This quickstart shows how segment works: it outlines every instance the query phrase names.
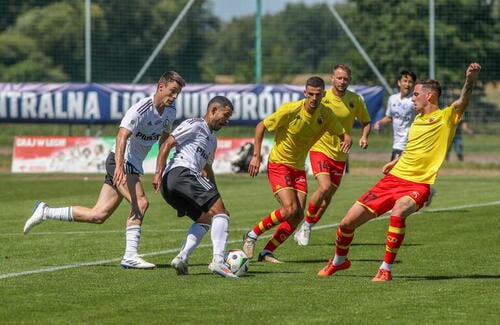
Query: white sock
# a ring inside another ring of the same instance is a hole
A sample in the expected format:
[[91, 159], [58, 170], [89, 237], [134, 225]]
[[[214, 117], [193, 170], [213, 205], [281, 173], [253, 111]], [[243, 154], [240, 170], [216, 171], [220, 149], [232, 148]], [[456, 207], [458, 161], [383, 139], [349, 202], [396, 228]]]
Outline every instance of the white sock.
[[335, 254], [332, 264], [336, 266], [341, 265], [346, 260], [346, 256], [339, 256]]
[[71, 222], [73, 221], [72, 208], [70, 205], [69, 207], [55, 208], [46, 207], [44, 210], [44, 219], [49, 219], [61, 221], [66, 221]]
[[312, 224], [306, 221], [304, 221], [303, 226], [306, 227], [313, 228], [311, 227], [315, 224]]
[[139, 244], [141, 233], [141, 226], [139, 225], [135, 225], [131, 226], [126, 227], [126, 246], [125, 251], [124, 258], [131, 258], [137, 255]]
[[213, 246], [213, 262], [218, 263], [224, 263], [224, 258], [228, 236], [229, 217], [225, 214], [218, 214], [212, 217], [211, 237]]
[[186, 238], [180, 252], [177, 256], [181, 257], [183, 260], [187, 261], [190, 256], [193, 252], [199, 245], [201, 241], [204, 236], [208, 231], [210, 229], [210, 225], [206, 224], [198, 223], [193, 223], [188, 229]]
[[389, 264], [385, 262], [383, 262], [380, 267], [380, 269], [389, 270], [387, 271], [392, 271], [392, 266], [394, 265], [390, 264]]

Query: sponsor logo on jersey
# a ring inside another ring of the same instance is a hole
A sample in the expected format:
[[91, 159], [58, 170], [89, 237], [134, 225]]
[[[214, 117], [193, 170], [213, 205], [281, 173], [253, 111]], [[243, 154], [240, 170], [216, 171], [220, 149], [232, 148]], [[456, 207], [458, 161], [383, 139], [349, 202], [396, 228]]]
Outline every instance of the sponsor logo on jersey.
[[200, 147], [197, 147], [196, 152], [197, 153], [199, 153], [203, 158], [208, 160], [208, 155], [204, 149]]
[[160, 134], [156, 134], [148, 135], [144, 134], [140, 131], [135, 134], [135, 137], [140, 138], [145, 141], [149, 141], [153, 140], [157, 141], [160, 137]]

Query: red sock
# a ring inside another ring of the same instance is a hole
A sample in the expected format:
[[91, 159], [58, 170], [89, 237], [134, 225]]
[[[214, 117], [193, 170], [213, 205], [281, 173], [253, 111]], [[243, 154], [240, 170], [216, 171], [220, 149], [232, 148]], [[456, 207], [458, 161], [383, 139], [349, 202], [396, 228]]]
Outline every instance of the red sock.
[[384, 258], [384, 262], [388, 264], [393, 264], [399, 249], [401, 246], [405, 236], [405, 218], [397, 216], [390, 216], [390, 223], [387, 235], [386, 242], [386, 248]]
[[311, 202], [309, 202], [308, 207], [306, 213], [305, 221], [309, 223], [310, 224], [315, 224], [320, 220], [321, 216], [317, 215], [317, 213], [320, 208], [320, 206], [316, 206]]
[[273, 251], [288, 239], [293, 232], [295, 231], [296, 227], [293, 227], [289, 222], [285, 220], [279, 226], [276, 230], [272, 237], [269, 241], [264, 248], [264, 250]]
[[347, 256], [352, 241], [354, 236], [354, 230], [352, 230], [339, 226], [337, 229], [336, 233], [336, 237], [335, 244], [336, 242], [335, 254], [338, 256]]
[[252, 230], [259, 236], [266, 231], [270, 229], [278, 224], [282, 223], [284, 219], [282, 218], [280, 209], [278, 209], [272, 212], [259, 222]]

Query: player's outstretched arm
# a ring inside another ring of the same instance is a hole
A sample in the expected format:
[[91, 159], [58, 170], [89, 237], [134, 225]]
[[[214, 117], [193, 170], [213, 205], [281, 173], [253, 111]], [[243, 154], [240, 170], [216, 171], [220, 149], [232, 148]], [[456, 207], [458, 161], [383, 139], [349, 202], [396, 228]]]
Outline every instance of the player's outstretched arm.
[[463, 112], [467, 107], [471, 97], [472, 91], [474, 84], [478, 77], [481, 67], [479, 63], [473, 62], [468, 67], [466, 71], [466, 76], [463, 88], [462, 88], [460, 96], [454, 103], [456, 109]]

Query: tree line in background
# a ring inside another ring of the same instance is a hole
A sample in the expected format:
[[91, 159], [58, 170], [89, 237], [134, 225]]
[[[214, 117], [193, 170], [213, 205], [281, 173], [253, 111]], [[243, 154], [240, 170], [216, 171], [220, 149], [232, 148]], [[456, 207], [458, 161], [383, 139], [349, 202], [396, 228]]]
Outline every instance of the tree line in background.
[[[85, 82], [84, 1], [66, 0], [0, 0], [3, 13], [0, 17], [0, 82]], [[329, 74], [334, 63], [347, 63], [353, 68], [355, 84], [379, 84], [376, 76], [339, 25], [326, 5], [288, 4], [282, 12], [262, 17], [262, 53], [263, 81], [269, 83], [290, 83], [293, 76], [304, 74]], [[191, 83], [214, 82], [217, 76], [228, 75], [234, 83], [254, 83], [255, 49], [255, 17], [251, 16], [224, 21], [214, 15], [211, 0], [197, 0], [139, 83], [155, 82], [164, 69], [176, 69]], [[187, 0], [93, 0], [91, 8], [92, 24], [92, 82], [131, 82], [187, 2]], [[410, 68], [423, 77], [428, 75], [429, 43], [428, 0], [401, 1], [397, 0], [347, 0], [334, 5], [384, 77], [392, 84], [400, 68]], [[497, 63], [500, 53], [500, 25], [499, 6], [495, 0], [436, 0], [436, 37], [435, 42], [436, 64], [436, 78], [447, 85], [460, 85], [463, 80], [463, 68], [472, 60], [480, 62], [485, 68], [480, 79], [493, 82], [500, 80], [500, 69]]]

